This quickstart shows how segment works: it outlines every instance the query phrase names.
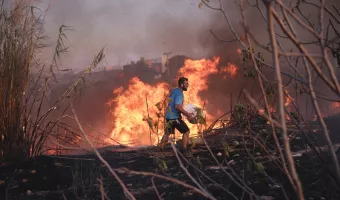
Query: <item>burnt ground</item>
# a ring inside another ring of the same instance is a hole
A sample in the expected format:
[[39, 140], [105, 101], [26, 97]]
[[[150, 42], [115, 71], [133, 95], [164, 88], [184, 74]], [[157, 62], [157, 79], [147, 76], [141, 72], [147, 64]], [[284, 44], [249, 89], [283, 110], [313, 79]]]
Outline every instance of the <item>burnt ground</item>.
[[[205, 145], [196, 143], [193, 149], [193, 157], [188, 160], [193, 164], [189, 166], [186, 161], [181, 157], [184, 166], [199, 183], [217, 199], [234, 199], [227, 191], [232, 193], [240, 199], [250, 199], [248, 194], [241, 189], [230, 177], [237, 180], [238, 184], [242, 185], [239, 180], [244, 180], [244, 183], [261, 199], [286, 199], [296, 199], [294, 192], [278, 165], [271, 161], [263, 149], [259, 148], [248, 135], [244, 135], [235, 130], [228, 130], [227, 134], [220, 130], [213, 135], [207, 137], [207, 141], [211, 147], [212, 153], [223, 166], [223, 171], [216, 163]], [[41, 156], [29, 161], [3, 164], [0, 168], [0, 199], [30, 200], [51, 199], [101, 199], [98, 179], [102, 178], [103, 185], [108, 199], [126, 199], [119, 184], [108, 172], [105, 166], [92, 154], [75, 156]], [[170, 146], [164, 152], [160, 152], [157, 147], [136, 149], [120, 147], [112, 147], [100, 150], [103, 156], [114, 169], [124, 167], [130, 170], [151, 172], [178, 179], [194, 186], [194, 184], [180, 166], [178, 161]], [[291, 134], [291, 141], [293, 153], [299, 175], [302, 182], [305, 195], [307, 199], [340, 199], [339, 194], [335, 188], [332, 176], [330, 160], [326, 152], [322, 156], [324, 163], [320, 162], [310, 149], [301, 151], [301, 147], [306, 144], [305, 137], [295, 134]], [[118, 174], [136, 199], [157, 199], [155, 191], [150, 176], [135, 175], [118, 170]], [[191, 190], [177, 184], [154, 177], [155, 185], [163, 199], [206, 199]], [[313, 136], [322, 138], [321, 134], [313, 132]], [[270, 152], [275, 161], [275, 152]], [[207, 180], [207, 176], [215, 182]], [[225, 150], [228, 143], [229, 150]], [[320, 144], [323, 149], [325, 144]], [[273, 142], [269, 141], [268, 145]]]

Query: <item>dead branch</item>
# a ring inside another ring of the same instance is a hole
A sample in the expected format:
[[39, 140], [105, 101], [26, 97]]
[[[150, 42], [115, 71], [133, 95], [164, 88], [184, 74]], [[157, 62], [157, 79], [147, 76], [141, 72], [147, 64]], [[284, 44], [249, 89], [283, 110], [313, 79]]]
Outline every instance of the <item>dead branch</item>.
[[177, 150], [178, 149], [174, 146], [173, 142], [171, 142], [171, 146], [180, 165], [180, 166], [182, 169], [187, 175], [198, 187], [202, 191], [208, 196], [212, 199], [216, 200], [210, 193], [203, 188], [203, 186], [198, 183], [192, 176], [189, 172], [184, 166], [178, 155]]
[[272, 12], [274, 17], [279, 24], [281, 28], [285, 33], [287, 35], [288, 35], [291, 40], [306, 57], [307, 59], [314, 69], [322, 79], [336, 94], [340, 96], [340, 89], [338, 85], [338, 83], [333, 83], [324, 75], [319, 67], [315, 61], [309, 54], [307, 51], [297, 39], [297, 38], [293, 36], [293, 34], [288, 31], [277, 12], [273, 9], [272, 8]]
[[131, 170], [123, 167], [122, 168], [114, 169], [117, 172], [123, 174], [127, 174], [140, 175], [144, 176], [155, 177], [169, 181], [183, 186], [192, 190], [199, 194], [200, 194], [205, 197], [209, 199], [212, 199], [208, 195], [199, 189], [195, 187], [178, 180], [173, 178], [168, 177], [158, 174], [150, 172], [143, 172]]
[[153, 187], [159, 200], [163, 200], [163, 199], [160, 195], [158, 191], [156, 186], [155, 185], [154, 181], [154, 177], [152, 177], [151, 180]]
[[202, 133], [201, 137], [204, 143], [212, 157], [216, 163], [229, 178], [239, 187], [245, 191], [251, 196], [254, 196], [257, 200], [257, 196], [252, 189], [247, 186], [244, 182], [240, 182], [243, 184], [241, 184], [234, 179], [222, 166], [218, 161], [216, 157], [211, 150], [210, 146], [208, 144], [204, 138], [204, 136]]
[[224, 191], [228, 193], [230, 195], [235, 199], [238, 199], [234, 194], [226, 189], [220, 184], [219, 184], [208, 176], [201, 170], [199, 169], [185, 158], [184, 155], [183, 155], [179, 152], [177, 152], [181, 155], [182, 159], [183, 159], [187, 162], [186, 163], [195, 168], [195, 170], [199, 172], [206, 178], [220, 188]]
[[333, 163], [335, 167], [336, 176], [339, 183], [340, 183], [340, 169], [338, 160], [335, 152], [333, 149], [333, 145], [329, 135], [328, 130], [322, 115], [318, 104], [316, 98], [314, 90], [314, 88], [311, 81], [312, 81], [311, 73], [305, 58], [303, 58], [304, 63], [305, 67], [308, 77], [310, 91], [312, 102], [318, 117], [319, 122], [321, 126], [328, 145], [329, 147]]
[[95, 148], [93, 144], [90, 140], [87, 135], [84, 131], [80, 122], [73, 107], [72, 102], [71, 104], [71, 108], [78, 126], [82, 133], [86, 141], [90, 146], [93, 151], [94, 151], [96, 155], [100, 160], [108, 169], [109, 171], [115, 178], [119, 183], [123, 190], [126, 197], [130, 199], [135, 200], [135, 198], [127, 188], [125, 185], [116, 173], [107, 162], [100, 154]]
[[274, 32], [274, 27], [273, 10], [272, 5], [270, 2], [268, 5], [268, 23], [270, 35], [271, 45], [272, 43], [274, 65], [276, 69], [276, 77], [278, 84], [279, 106], [280, 120], [283, 140], [285, 152], [289, 169], [290, 169], [291, 175], [295, 183], [295, 189], [299, 198], [300, 199], [304, 199], [303, 191], [301, 182], [297, 174], [293, 158], [291, 154], [290, 144], [289, 141], [287, 133], [286, 120], [285, 116], [284, 103], [284, 97], [282, 85], [282, 80], [280, 70], [280, 66], [278, 56], [278, 52], [276, 40]]
[[[283, 168], [285, 173], [287, 177], [290, 182], [290, 183], [294, 188], [293, 179], [288, 170], [286, 165], [286, 161], [281, 150], [278, 139], [276, 134], [274, 124], [271, 122], [273, 121], [269, 107], [268, 101], [267, 98], [263, 85], [262, 80], [260, 76], [258, 76], [258, 79], [263, 97], [264, 98], [265, 106], [266, 110], [269, 111], [268, 114], [268, 119], [271, 123], [272, 136], [273, 136], [277, 150], [278, 151], [281, 158]], [[240, 5], [242, 16], [243, 22], [245, 27], [247, 26], [246, 21], [244, 15], [243, 8], [242, 4]], [[256, 62], [253, 54], [251, 51], [251, 57], [254, 65], [257, 66], [257, 62]], [[248, 43], [249, 47], [252, 48], [250, 40], [246, 32], [246, 36]], [[280, 71], [275, 71], [280, 74], [281, 76]], [[281, 85], [279, 83], [278, 85], [281, 89]], [[257, 71], [258, 69], [258, 67], [254, 67], [256, 68]], [[278, 66], [273, 65], [277, 68]]]

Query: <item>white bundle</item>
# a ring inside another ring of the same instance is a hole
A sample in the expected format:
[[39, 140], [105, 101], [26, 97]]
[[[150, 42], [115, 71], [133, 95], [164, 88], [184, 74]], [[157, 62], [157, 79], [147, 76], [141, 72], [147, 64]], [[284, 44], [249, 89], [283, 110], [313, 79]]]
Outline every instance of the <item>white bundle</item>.
[[[197, 118], [196, 120], [197, 113], [197, 109], [198, 109], [200, 108], [193, 104], [187, 104], [183, 106], [183, 109], [187, 112], [192, 114], [194, 118], [193, 120], [189, 121], [190, 123], [195, 124], [197, 123]], [[184, 117], [187, 119], [187, 116]]]

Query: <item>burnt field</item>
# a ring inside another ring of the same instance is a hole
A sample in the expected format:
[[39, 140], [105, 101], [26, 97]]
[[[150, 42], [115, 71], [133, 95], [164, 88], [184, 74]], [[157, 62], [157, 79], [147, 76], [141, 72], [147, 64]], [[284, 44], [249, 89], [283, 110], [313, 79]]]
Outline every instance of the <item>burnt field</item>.
[[[0, 200], [26, 200], [59, 199], [63, 200], [160, 199], [225, 199], [256, 200], [289, 199], [309, 200], [340, 199], [340, 82], [340, 60], [339, 1], [277, 1], [211, 1], [207, 0], [191, 1], [105, 1], [76, 0], [60, 1], [12, 1], [0, 0]], [[180, 111], [189, 119], [190, 139], [177, 133], [162, 152], [159, 147], [161, 138], [169, 124], [165, 118], [173, 97], [176, 103], [176, 109], [194, 107], [195, 109]], [[181, 88], [184, 97], [182, 103], [170, 94], [174, 87]], [[188, 140], [191, 153], [181, 153]]]
[[[278, 154], [275, 150], [270, 148], [273, 142], [270, 138], [265, 142], [259, 133], [265, 134], [270, 131], [269, 125], [257, 123], [258, 132], [244, 132], [241, 128], [227, 127], [213, 130], [204, 137], [206, 144], [200, 139], [196, 139], [191, 143], [192, 157], [184, 157], [179, 152], [175, 154], [173, 148], [169, 145], [164, 152], [160, 152], [158, 147], [135, 147], [114, 146], [98, 149], [103, 157], [118, 175], [127, 188], [136, 199], [210, 199], [183, 184], [202, 189], [198, 191], [204, 191], [216, 199], [251, 199], [250, 195], [254, 199], [296, 199], [295, 193], [283, 171]], [[119, 183], [110, 173], [104, 164], [93, 153], [89, 152], [83, 155], [63, 156], [40, 156], [25, 162], [11, 162], [2, 164], [0, 168], [0, 174], [1, 199], [52, 199], [104, 199], [123, 199], [127, 199]], [[309, 199], [338, 199], [339, 195], [331, 166], [327, 148], [322, 140], [323, 136], [319, 131], [305, 135], [300, 134], [291, 130], [289, 134], [293, 158], [302, 183], [305, 196]], [[332, 120], [339, 120], [339, 115], [326, 119], [334, 130], [340, 127]], [[332, 134], [334, 141], [339, 141], [338, 134]], [[334, 147], [338, 149], [340, 145], [335, 143]], [[318, 149], [317, 154], [312, 149]], [[323, 159], [318, 158], [321, 154]]]

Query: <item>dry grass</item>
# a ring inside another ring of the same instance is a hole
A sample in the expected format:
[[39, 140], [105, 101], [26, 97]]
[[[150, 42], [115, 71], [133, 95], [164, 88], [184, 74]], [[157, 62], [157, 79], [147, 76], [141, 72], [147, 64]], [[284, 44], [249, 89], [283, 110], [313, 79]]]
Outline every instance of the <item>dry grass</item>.
[[41, 31], [42, 29], [40, 21], [34, 15], [34, 8], [21, 4], [17, 4], [10, 10], [3, 7], [0, 8], [0, 68], [0, 123], [1, 142], [0, 140], [1, 161], [17, 159], [21, 159], [29, 157], [32, 153], [31, 147], [29, 143], [29, 137], [26, 133], [27, 128], [27, 124], [23, 122], [24, 117], [23, 114], [25, 104], [24, 102], [30, 83], [30, 69], [38, 65], [33, 58], [35, 53], [40, 47]]
[[49, 106], [45, 101], [50, 81], [55, 81], [55, 72], [59, 70], [58, 62], [63, 53], [67, 51], [65, 44], [67, 38], [65, 32], [70, 28], [61, 24], [59, 29], [59, 33], [54, 50], [51, 63], [48, 65], [39, 61], [38, 52], [48, 47], [43, 44], [44, 40], [43, 23], [44, 16], [40, 10], [30, 4], [18, 3], [14, 3], [11, 8], [5, 7], [1, 3], [0, 12], [0, 121], [0, 163], [2, 162], [27, 159], [44, 153], [49, 147], [46, 147], [46, 141], [50, 136], [57, 137], [59, 142], [64, 139], [59, 137], [59, 131], [65, 131], [65, 127], [62, 122], [62, 116], [68, 108], [68, 102], [77, 96], [81, 91], [77, 89], [84, 81], [86, 75], [101, 62], [104, 57], [104, 48], [97, 54], [92, 62], [81, 76], [54, 102], [53, 106]]

